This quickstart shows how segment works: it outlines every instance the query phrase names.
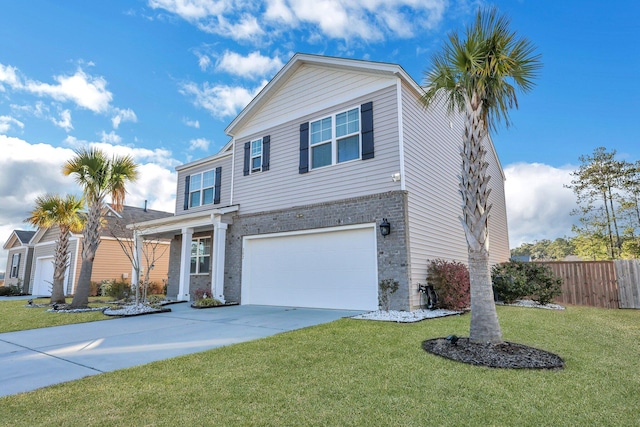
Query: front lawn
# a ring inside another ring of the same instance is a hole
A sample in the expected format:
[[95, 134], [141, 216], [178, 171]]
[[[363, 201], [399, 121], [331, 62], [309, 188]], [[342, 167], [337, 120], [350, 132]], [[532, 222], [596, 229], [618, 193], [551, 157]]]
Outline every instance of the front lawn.
[[515, 307], [497, 307], [505, 339], [555, 352], [565, 358], [566, 368], [559, 371], [502, 370], [466, 365], [440, 358], [422, 351], [421, 342], [425, 339], [453, 334], [467, 336], [470, 316], [466, 315], [434, 319], [412, 324], [401, 324], [347, 319], [254, 341], [88, 378], [19, 395], [0, 398], [1, 422], [7, 425], [103, 425], [116, 426], [149, 425], [299, 426], [306, 425], [337, 426], [489, 426], [566, 426], [587, 425], [640, 426], [640, 311], [569, 307], [565, 312]]
[[[62, 325], [87, 322], [99, 320], [105, 320], [111, 318], [98, 311], [79, 313], [52, 313], [45, 311], [51, 307], [25, 307], [27, 304], [27, 300], [23, 299], [0, 301], [0, 333]], [[50, 298], [33, 299], [34, 305], [41, 304], [49, 304]], [[105, 304], [96, 304], [90, 303], [90, 306], [104, 306]], [[66, 302], [71, 303], [71, 297]]]

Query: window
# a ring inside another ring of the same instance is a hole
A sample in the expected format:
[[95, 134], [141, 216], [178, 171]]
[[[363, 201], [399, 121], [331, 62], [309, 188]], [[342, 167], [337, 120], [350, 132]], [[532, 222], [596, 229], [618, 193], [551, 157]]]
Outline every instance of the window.
[[263, 142], [261, 138], [257, 140], [251, 141], [251, 172], [258, 172], [262, 170], [262, 160]]
[[215, 170], [211, 170], [200, 173], [191, 175], [189, 183], [189, 207], [195, 207], [208, 204], [212, 204], [214, 201], [215, 175]]
[[12, 260], [10, 274], [10, 278], [16, 278], [18, 277], [19, 269], [20, 254], [19, 253], [17, 254], [13, 254], [12, 256]]
[[358, 107], [350, 110], [312, 122], [310, 124], [310, 147], [311, 165], [312, 169], [334, 164], [348, 161], [360, 158], [360, 112]]
[[210, 270], [211, 248], [211, 238], [193, 238], [191, 245], [191, 251], [190, 274], [207, 274]]

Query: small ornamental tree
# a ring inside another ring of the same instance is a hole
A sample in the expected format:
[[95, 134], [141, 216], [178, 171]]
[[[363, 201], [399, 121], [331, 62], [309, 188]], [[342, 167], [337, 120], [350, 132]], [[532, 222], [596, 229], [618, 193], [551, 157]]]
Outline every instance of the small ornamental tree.
[[457, 310], [467, 309], [470, 304], [470, 283], [469, 272], [465, 264], [454, 261], [448, 261], [437, 259], [429, 262], [428, 269], [427, 283], [433, 287], [438, 297], [438, 308]]
[[514, 261], [496, 265], [492, 269], [492, 279], [495, 292], [501, 300], [507, 303], [512, 303], [525, 297], [529, 297], [540, 304], [544, 305], [550, 303], [556, 296], [560, 295], [561, 291], [562, 279], [555, 276], [551, 269], [546, 265], [538, 263], [529, 263]]

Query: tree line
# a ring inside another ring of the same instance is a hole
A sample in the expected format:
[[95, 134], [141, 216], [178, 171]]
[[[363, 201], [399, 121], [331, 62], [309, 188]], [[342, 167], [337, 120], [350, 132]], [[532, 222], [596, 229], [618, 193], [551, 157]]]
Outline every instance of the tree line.
[[640, 160], [633, 162], [616, 159], [616, 149], [608, 151], [605, 147], [597, 147], [592, 154], [578, 157], [581, 163], [578, 169], [571, 174], [573, 178], [567, 187], [572, 189], [577, 199], [577, 207], [570, 213], [578, 218], [578, 224], [571, 227], [574, 237], [559, 238], [553, 241], [546, 239], [532, 243], [525, 243], [510, 252], [512, 256], [527, 255], [533, 260], [561, 260], [570, 255], [576, 255], [585, 260], [606, 260], [640, 258]]

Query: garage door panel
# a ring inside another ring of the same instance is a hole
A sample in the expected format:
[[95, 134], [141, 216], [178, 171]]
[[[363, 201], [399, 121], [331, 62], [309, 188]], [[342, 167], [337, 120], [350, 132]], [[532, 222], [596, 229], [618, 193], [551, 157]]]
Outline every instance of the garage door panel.
[[246, 304], [256, 304], [370, 310], [377, 308], [377, 273], [375, 232], [373, 228], [368, 228], [258, 238], [246, 240], [243, 267], [242, 301]]

